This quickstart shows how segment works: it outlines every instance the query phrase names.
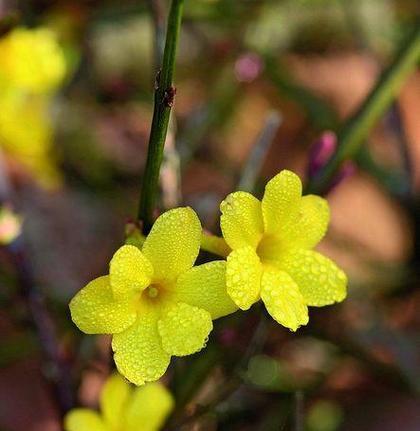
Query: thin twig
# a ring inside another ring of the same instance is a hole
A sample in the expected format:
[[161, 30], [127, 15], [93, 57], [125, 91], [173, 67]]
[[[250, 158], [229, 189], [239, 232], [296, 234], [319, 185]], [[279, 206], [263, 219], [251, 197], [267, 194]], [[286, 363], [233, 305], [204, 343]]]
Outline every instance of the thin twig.
[[61, 353], [58, 340], [54, 321], [48, 311], [43, 293], [38, 287], [34, 277], [32, 266], [28, 258], [25, 248], [23, 237], [19, 237], [6, 247], [16, 268], [22, 297], [26, 304], [38, 336], [45, 360], [43, 367], [43, 373], [48, 382], [52, 387], [53, 393], [59, 409], [62, 416], [73, 407], [73, 395], [70, 375], [68, 366]]
[[[64, 415], [73, 405], [73, 395], [70, 375], [67, 364], [62, 355], [60, 349], [54, 322], [47, 308], [42, 290], [37, 285], [30, 260], [27, 254], [23, 237], [20, 235], [5, 247], [11, 259], [16, 270], [21, 295], [26, 305], [37, 334], [45, 360], [43, 367], [44, 376], [52, 388], [56, 402], [61, 414]], [[0, 204], [11, 206], [12, 194], [12, 189], [4, 165], [2, 156], [0, 153]]]
[[153, 52], [154, 50], [154, 55], [155, 67], [156, 71], [159, 69], [162, 63], [165, 44], [165, 24], [164, 7], [161, 0], [148, 0], [149, 6], [151, 13], [153, 21], [154, 33], [154, 42], [155, 46]]
[[400, 155], [402, 160], [403, 168], [404, 175], [407, 181], [407, 188], [406, 192], [407, 198], [412, 193], [412, 189], [414, 184], [414, 166], [410, 156], [408, 145], [407, 138], [404, 128], [402, 124], [401, 113], [399, 108], [397, 104], [394, 104], [391, 110], [390, 121], [397, 135], [396, 141]]
[[267, 332], [269, 325], [270, 320], [268, 315], [262, 307], [260, 307], [259, 314], [259, 320], [256, 326], [249, 344], [247, 349], [245, 353], [236, 367], [235, 371], [237, 375], [241, 375], [247, 369], [249, 361], [254, 354], [261, 352], [266, 342], [267, 336]]
[[161, 71], [157, 75], [156, 80], [154, 110], [149, 142], [147, 159], [143, 178], [138, 218], [143, 221], [143, 230], [146, 234], [150, 229], [153, 222], [153, 213], [156, 205], [160, 170], [171, 111], [175, 98], [176, 90], [173, 86], [173, 78], [176, 54], [180, 30], [183, 7], [183, 0], [173, 0], [171, 6], [168, 19], [166, 41]]
[[417, 25], [407, 41], [403, 43], [394, 61], [382, 74], [378, 80], [376, 85], [367, 97], [356, 113], [348, 120], [338, 133], [338, 139], [339, 145], [337, 151], [320, 172], [314, 177], [309, 179], [307, 190], [308, 193], [322, 193], [326, 191], [331, 180], [344, 161], [354, 157], [370, 131], [377, 121], [389, 107], [408, 75], [415, 67], [420, 57], [420, 25]]
[[[173, 425], [168, 428], [168, 431], [177, 431], [183, 426], [190, 423], [211, 412], [221, 403], [231, 397], [239, 388], [243, 381], [243, 377], [247, 370], [250, 359], [258, 353], [261, 352], [266, 342], [267, 336], [267, 331], [269, 324], [269, 319], [267, 313], [260, 309], [259, 321], [255, 328], [247, 349], [233, 368], [230, 378], [224, 383], [220, 390], [213, 399], [205, 405], [198, 405], [193, 414], [178, 420], [175, 419]], [[217, 355], [214, 359], [219, 359], [221, 355]]]
[[[281, 115], [276, 111], [271, 111], [267, 116], [265, 123], [248, 157], [238, 182], [237, 190], [252, 192], [255, 190], [257, 181], [267, 153], [280, 126], [282, 121]], [[201, 245], [201, 249], [222, 257], [226, 257], [231, 251], [224, 238], [205, 233], [202, 236]]]
[[273, 111], [268, 114], [265, 124], [255, 144], [252, 149], [244, 168], [238, 185], [238, 190], [253, 192], [266, 155], [269, 148], [281, 124], [282, 118], [278, 112]]
[[302, 390], [296, 390], [294, 393], [294, 431], [303, 431], [304, 429], [304, 394]]

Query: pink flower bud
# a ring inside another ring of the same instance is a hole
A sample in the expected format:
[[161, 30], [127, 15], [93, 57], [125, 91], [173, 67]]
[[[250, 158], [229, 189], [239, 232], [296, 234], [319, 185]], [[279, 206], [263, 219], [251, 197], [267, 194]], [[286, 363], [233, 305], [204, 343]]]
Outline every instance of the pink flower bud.
[[240, 56], [235, 63], [235, 75], [238, 81], [243, 82], [251, 82], [259, 76], [262, 71], [263, 67], [263, 63], [261, 59], [257, 54], [253, 53], [247, 53]]
[[315, 176], [325, 165], [329, 161], [337, 147], [337, 138], [335, 133], [331, 131], [324, 131], [320, 137], [313, 145], [310, 151], [308, 169], [308, 176], [311, 177]]

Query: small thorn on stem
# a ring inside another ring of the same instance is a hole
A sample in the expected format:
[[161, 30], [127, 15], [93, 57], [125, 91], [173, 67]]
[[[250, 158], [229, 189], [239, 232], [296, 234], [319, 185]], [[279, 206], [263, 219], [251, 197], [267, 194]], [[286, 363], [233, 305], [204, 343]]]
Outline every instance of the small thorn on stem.
[[170, 88], [165, 91], [164, 98], [163, 100], [166, 107], [172, 108], [174, 104], [176, 93], [176, 88], [173, 86], [170, 87]]

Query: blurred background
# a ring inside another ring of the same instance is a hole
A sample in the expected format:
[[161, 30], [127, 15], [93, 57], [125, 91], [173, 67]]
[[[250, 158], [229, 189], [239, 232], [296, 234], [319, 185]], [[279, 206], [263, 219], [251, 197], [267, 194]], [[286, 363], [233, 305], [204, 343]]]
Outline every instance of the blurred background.
[[[96, 407], [101, 386], [112, 366], [108, 337], [84, 337], [70, 321], [67, 302], [86, 282], [105, 273], [111, 256], [124, 239], [125, 225], [136, 215], [151, 119], [156, 58], [155, 22], [149, 1], [1, 0], [0, 5], [0, 195], [2, 205], [0, 223], [0, 341], [0, 431], [55, 431], [61, 429], [56, 397], [48, 383], [64, 373], [79, 405]], [[409, 75], [396, 101], [373, 130], [353, 162], [352, 173], [327, 196], [332, 211], [331, 229], [319, 248], [345, 269], [350, 278], [349, 298], [341, 304], [312, 310], [310, 324], [295, 334], [272, 322], [265, 325], [257, 349], [246, 355], [259, 316], [258, 306], [245, 316], [240, 313], [218, 321], [207, 349], [192, 357], [173, 361], [165, 381], [185, 407], [177, 413], [194, 415], [179, 430], [292, 430], [297, 409], [306, 431], [420, 430], [420, 347], [420, 239], [419, 235], [420, 149], [420, 71]], [[240, 183], [256, 163], [247, 163], [255, 148], [262, 148], [262, 167], [255, 186], [258, 195], [267, 180], [286, 167], [305, 177], [311, 145], [327, 130], [338, 130], [371, 90], [382, 70], [390, 63], [410, 29], [419, 24], [420, 6], [418, 0], [186, 0], [176, 73], [177, 96], [166, 148], [162, 177], [161, 209], [183, 204], [194, 207], [206, 228], [216, 233], [220, 201]], [[232, 375], [240, 375], [232, 390], [224, 393]], [[28, 288], [28, 272], [37, 285], [35, 293]], [[209, 407], [197, 415], [197, 404]], [[237, 367], [244, 355], [248, 363]], [[49, 60], [37, 61], [42, 52]], [[14, 241], [21, 228], [24, 236]], [[264, 129], [269, 140], [260, 139]], [[51, 334], [58, 342], [50, 346]]]

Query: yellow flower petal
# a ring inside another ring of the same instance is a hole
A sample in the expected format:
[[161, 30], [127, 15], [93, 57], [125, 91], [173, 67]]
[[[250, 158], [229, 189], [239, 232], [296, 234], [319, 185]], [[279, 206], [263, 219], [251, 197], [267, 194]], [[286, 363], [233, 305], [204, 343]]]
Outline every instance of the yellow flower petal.
[[266, 186], [264, 195], [262, 201], [262, 208], [265, 230], [267, 233], [271, 233], [280, 234], [290, 221], [295, 219], [299, 208], [302, 189], [302, 184], [300, 178], [292, 172], [287, 170], [283, 170], [269, 181]]
[[124, 245], [117, 250], [110, 263], [110, 282], [114, 295], [117, 299], [121, 299], [129, 297], [135, 293], [143, 290], [151, 283], [151, 279], [153, 275], [153, 268], [151, 264], [148, 260], [138, 248], [132, 245]]
[[94, 411], [87, 409], [78, 408], [70, 411], [66, 416], [64, 420], [64, 427], [65, 431], [113, 431], [107, 427], [102, 419], [98, 413]]
[[0, 137], [1, 147], [34, 174], [39, 181], [44, 185], [51, 188], [59, 183], [59, 175], [51, 153], [53, 132], [52, 122], [49, 113], [49, 106], [50, 100], [46, 97], [22, 97], [21, 92], [16, 89], [4, 92], [0, 81], [0, 87], [2, 91], [0, 99]]
[[338, 268], [336, 264], [326, 257], [314, 251], [308, 250], [297, 250], [291, 252], [282, 258], [279, 263], [279, 267], [288, 273], [297, 284], [308, 305], [313, 306], [323, 306], [342, 301], [346, 296], [347, 277], [342, 270]]
[[207, 311], [184, 303], [178, 303], [170, 306], [169, 307], [158, 322], [158, 328], [162, 341], [162, 345], [165, 351], [172, 355], [181, 356], [192, 354], [200, 350], [205, 346], [209, 334], [213, 328], [211, 316]]
[[183, 274], [178, 278], [175, 290], [175, 302], [183, 302], [188, 304], [205, 310], [209, 312], [213, 320], [232, 313], [238, 309], [226, 291], [226, 261], [214, 261], [198, 266], [194, 267]]
[[253, 304], [259, 300], [259, 296], [261, 284], [262, 265], [255, 251], [250, 247], [245, 247], [232, 251], [227, 259], [226, 280], [227, 293], [241, 310], [247, 310]]
[[302, 198], [298, 217], [296, 222], [289, 224], [290, 230], [287, 230], [284, 234], [284, 240], [288, 247], [297, 248], [310, 249], [316, 246], [323, 238], [327, 230], [329, 222], [330, 216], [329, 206], [327, 201], [321, 197], [314, 195], [307, 195]]
[[136, 385], [143, 385], [145, 382], [158, 380], [165, 372], [170, 362], [170, 355], [163, 350], [160, 337], [157, 326], [158, 314], [153, 311], [145, 311], [139, 315], [135, 324], [125, 331], [114, 336], [112, 342], [112, 347], [114, 351], [114, 358], [118, 371], [129, 380]]
[[80, 330], [88, 334], [113, 334], [123, 331], [135, 322], [136, 316], [134, 305], [130, 302], [115, 301], [109, 282], [109, 276], [103, 276], [92, 281], [77, 293], [69, 304], [72, 320], [78, 326]]
[[165, 212], [157, 219], [144, 243], [143, 252], [152, 264], [154, 269], [154, 280], [175, 280], [178, 275], [192, 267], [199, 252], [201, 237], [201, 224], [195, 212], [189, 207], [178, 208]]
[[201, 237], [201, 249], [208, 252], [215, 254], [224, 258], [228, 256], [231, 251], [231, 249], [226, 242], [225, 239], [211, 234], [203, 233]]
[[131, 388], [129, 384], [122, 376], [116, 373], [107, 379], [107, 380], [102, 390], [100, 400], [101, 411], [105, 421], [110, 428], [117, 430], [121, 423], [123, 414], [125, 413], [125, 408], [131, 394]]
[[0, 78], [3, 78], [12, 85], [31, 92], [41, 93], [45, 93], [50, 91], [59, 85], [62, 81], [66, 71], [66, 67], [64, 54], [58, 43], [56, 35], [52, 31], [45, 28], [30, 29], [22, 28], [16, 28], [0, 41]]
[[283, 271], [271, 270], [264, 270], [261, 281], [261, 298], [265, 305], [269, 313], [277, 322], [295, 332], [299, 326], [307, 324], [309, 319], [308, 314], [308, 310], [303, 297], [299, 290], [298, 286], [288, 274]]
[[174, 400], [170, 392], [160, 383], [149, 383], [144, 386], [135, 389], [126, 411], [124, 431], [157, 431], [161, 429], [166, 419], [174, 408]]
[[261, 208], [261, 203], [252, 195], [246, 192], [236, 192], [228, 195], [225, 200], [221, 202], [220, 209], [222, 213], [220, 222], [223, 235], [228, 245], [233, 249], [235, 249], [246, 246], [256, 247], [263, 233], [263, 224]]

